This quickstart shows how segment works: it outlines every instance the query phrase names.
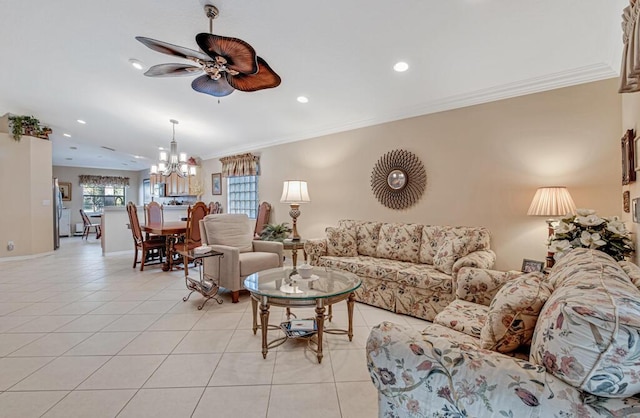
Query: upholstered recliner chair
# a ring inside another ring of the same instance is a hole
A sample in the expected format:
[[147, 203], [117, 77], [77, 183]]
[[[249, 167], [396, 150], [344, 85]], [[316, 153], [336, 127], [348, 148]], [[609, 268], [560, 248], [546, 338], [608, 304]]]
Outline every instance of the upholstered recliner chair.
[[279, 242], [254, 240], [254, 225], [245, 214], [210, 214], [200, 221], [201, 236], [203, 245], [208, 245], [214, 250], [224, 253], [224, 257], [209, 257], [204, 259], [204, 273], [211, 279], [217, 281], [218, 285], [232, 291], [232, 302], [236, 303], [239, 299], [239, 291], [243, 289], [244, 278], [252, 274], [267, 269], [283, 266], [283, 245]]

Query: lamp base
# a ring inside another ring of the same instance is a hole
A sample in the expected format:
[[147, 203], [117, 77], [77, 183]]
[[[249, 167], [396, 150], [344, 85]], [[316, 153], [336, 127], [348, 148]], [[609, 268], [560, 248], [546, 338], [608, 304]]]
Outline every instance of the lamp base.
[[291, 240], [294, 241], [300, 241], [300, 237], [297, 231], [297, 219], [300, 215], [299, 204], [295, 204], [293, 203], [289, 205], [291, 209], [289, 213], [292, 219], [292, 236]]

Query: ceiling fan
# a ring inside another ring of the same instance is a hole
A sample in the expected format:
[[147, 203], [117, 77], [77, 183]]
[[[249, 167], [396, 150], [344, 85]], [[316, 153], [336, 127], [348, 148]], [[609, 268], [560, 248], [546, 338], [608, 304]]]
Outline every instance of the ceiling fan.
[[196, 65], [172, 63], [153, 65], [143, 75], [151, 77], [165, 77], [195, 75], [204, 72], [204, 74], [196, 78], [191, 85], [194, 90], [217, 97], [224, 97], [236, 90], [248, 92], [277, 87], [281, 82], [281, 78], [270, 67], [265, 60], [258, 56], [253, 47], [241, 39], [216, 35], [212, 34], [213, 21], [220, 13], [214, 5], [204, 5], [205, 13], [209, 20], [209, 33], [200, 33], [196, 35], [196, 41], [202, 52], [145, 37], [137, 36], [136, 39], [151, 49], [155, 51], [193, 61]]

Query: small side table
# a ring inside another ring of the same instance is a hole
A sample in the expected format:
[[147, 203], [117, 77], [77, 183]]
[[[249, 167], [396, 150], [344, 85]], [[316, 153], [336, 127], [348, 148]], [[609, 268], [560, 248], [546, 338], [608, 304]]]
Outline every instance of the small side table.
[[303, 253], [305, 264], [307, 261], [307, 255], [304, 249], [304, 245], [306, 241], [302, 239], [297, 241], [294, 241], [290, 239], [284, 239], [283, 244], [284, 250], [290, 250], [292, 253], [292, 261], [294, 270], [296, 269], [297, 263], [297, 251], [301, 249]]
[[190, 297], [192, 293], [197, 292], [201, 294], [205, 299], [202, 304], [198, 306], [198, 310], [201, 310], [207, 301], [214, 298], [220, 305], [224, 301], [217, 296], [219, 289], [218, 283], [217, 283], [212, 280], [207, 280], [204, 270], [203, 262], [204, 258], [213, 257], [223, 257], [223, 253], [212, 250], [206, 253], [201, 254], [197, 254], [192, 250], [177, 250], [176, 252], [182, 256], [185, 265], [189, 262], [193, 262], [198, 268], [198, 278], [194, 279], [189, 276], [185, 267], [185, 284], [190, 293], [182, 299], [185, 303]]

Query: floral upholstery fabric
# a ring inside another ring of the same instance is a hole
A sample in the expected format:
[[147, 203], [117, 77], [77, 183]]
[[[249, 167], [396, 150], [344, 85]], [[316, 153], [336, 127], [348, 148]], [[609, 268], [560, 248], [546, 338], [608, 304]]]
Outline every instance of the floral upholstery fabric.
[[485, 228], [451, 227], [445, 233], [444, 239], [442, 240], [433, 257], [433, 263], [440, 271], [450, 274], [453, 272], [453, 267], [458, 259], [470, 253], [489, 249], [490, 236], [488, 232]]
[[357, 256], [356, 235], [354, 229], [348, 229], [328, 227], [325, 231], [327, 235], [327, 254], [330, 256], [348, 257]]
[[376, 251], [376, 257], [395, 260], [414, 262], [419, 262], [419, 254], [421, 239], [422, 225], [412, 224], [389, 223], [381, 225], [378, 244]]
[[457, 299], [463, 300], [483, 305], [489, 306], [494, 297], [504, 284], [523, 274], [517, 271], [512, 271], [508, 272], [478, 268], [463, 267], [458, 272], [456, 276], [456, 285], [455, 294]]
[[[468, 236], [470, 244], [463, 249], [463, 253], [475, 245], [480, 249], [484, 244], [484, 239], [488, 240], [490, 234], [483, 228], [422, 226], [414, 224], [395, 224], [343, 219], [338, 222], [339, 228], [328, 229], [327, 239], [309, 239], [304, 245], [310, 264], [349, 271], [359, 276], [363, 281], [362, 287], [355, 293], [358, 301], [427, 320], [431, 320], [451, 302], [455, 299], [454, 290], [457, 271], [466, 267], [491, 268], [495, 261], [495, 253], [488, 248], [476, 251], [456, 257], [449, 274], [436, 269], [432, 263], [437, 249], [447, 237]], [[357, 254], [352, 253], [351, 232], [356, 231]], [[331, 237], [337, 231], [347, 231], [348, 239], [343, 236]], [[340, 253], [339, 245], [349, 246]], [[374, 294], [378, 290], [384, 293], [379, 296]], [[392, 297], [390, 292], [395, 292]]]
[[384, 322], [372, 329], [367, 342], [367, 364], [373, 383], [379, 392], [379, 416], [387, 418], [414, 417], [483, 417], [552, 418], [640, 417], [640, 400], [633, 398], [619, 399], [588, 396], [548, 373], [542, 366], [492, 351], [481, 349], [467, 336], [434, 324], [419, 332], [407, 326]]
[[308, 257], [310, 265], [319, 265], [318, 263], [321, 256], [327, 256], [327, 239], [307, 239], [304, 245], [304, 250]]
[[635, 286], [640, 289], [640, 267], [637, 265], [625, 260], [626, 261], [619, 261], [618, 263], [624, 271], [629, 277]]
[[531, 359], [537, 363], [545, 366], [547, 371], [570, 385], [594, 395], [602, 397], [626, 397], [640, 392], [640, 291], [615, 261], [603, 252], [578, 247], [560, 259], [549, 275], [549, 283], [556, 288], [540, 313], [531, 348]]
[[545, 280], [542, 273], [536, 272], [520, 276], [506, 283], [497, 293], [490, 305], [486, 321], [480, 335], [482, 348], [505, 353], [513, 351], [522, 345], [530, 345], [540, 311], [552, 292], [551, 286]]
[[377, 256], [377, 247], [379, 240], [380, 229], [382, 224], [377, 222], [363, 222], [356, 227], [357, 249], [358, 254], [373, 257]]
[[434, 324], [442, 325], [451, 329], [471, 336], [475, 338], [480, 338], [481, 332], [486, 321], [489, 308], [485, 306], [461, 300], [454, 300], [433, 319]]

